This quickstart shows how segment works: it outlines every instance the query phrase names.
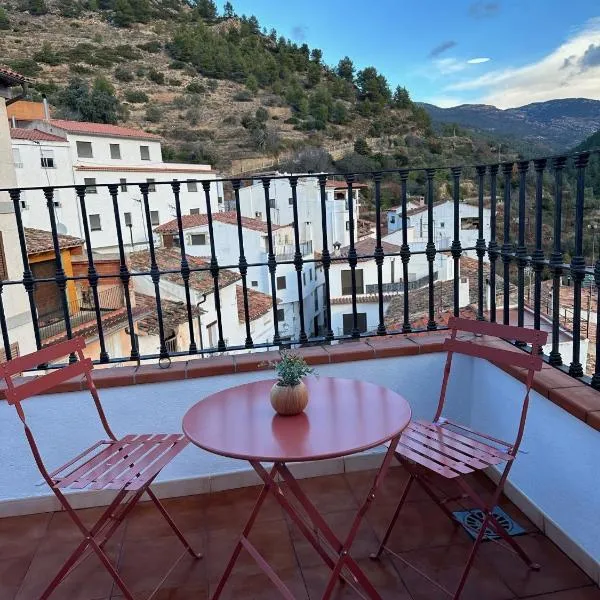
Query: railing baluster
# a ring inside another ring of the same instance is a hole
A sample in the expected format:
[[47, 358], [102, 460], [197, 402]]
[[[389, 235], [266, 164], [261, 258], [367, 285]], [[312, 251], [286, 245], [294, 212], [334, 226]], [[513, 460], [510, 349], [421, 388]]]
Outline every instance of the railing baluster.
[[542, 273], [544, 269], [544, 261], [545, 257], [542, 245], [543, 219], [542, 205], [543, 197], [543, 183], [544, 173], [547, 163], [547, 159], [538, 159], [534, 161], [534, 166], [536, 174], [536, 190], [535, 213], [535, 249], [532, 255], [531, 259], [534, 272], [534, 329], [540, 330], [541, 324], [541, 293]]
[[490, 165], [490, 241], [488, 245], [488, 254], [490, 261], [490, 276], [489, 280], [490, 308], [490, 322], [496, 322], [496, 262], [499, 255], [499, 248], [496, 237], [497, 233], [496, 231], [497, 223], [496, 215], [497, 205], [497, 176], [499, 169], [499, 165]]
[[195, 342], [195, 338], [193, 318], [193, 313], [191, 303], [191, 296], [189, 284], [190, 273], [190, 269], [186, 253], [181, 211], [180, 198], [180, 190], [181, 184], [175, 179], [171, 184], [175, 201], [176, 217], [180, 244], [181, 261], [180, 268], [182, 277], [184, 284], [190, 341], [189, 347], [188, 351], [190, 355], [197, 353], [197, 347]]
[[267, 261], [271, 285], [272, 307], [274, 330], [273, 344], [278, 346], [281, 342], [277, 313], [276, 268], [277, 264], [273, 247], [273, 238], [271, 212], [270, 197], [270, 179], [265, 176], [262, 180], [264, 191], [267, 231], [268, 255]]
[[598, 316], [598, 307], [600, 307], [600, 252], [594, 267], [594, 276], [597, 293], [596, 323], [595, 334], [595, 362], [594, 373], [591, 380], [591, 386], [595, 389], [600, 390], [600, 319]]
[[484, 189], [486, 166], [477, 166], [476, 169], [478, 177], [478, 238], [476, 242], [476, 254], [478, 258], [478, 297], [477, 320], [484, 320], [484, 261], [486, 246], [484, 235]]
[[293, 225], [295, 245], [294, 264], [297, 276], [297, 280], [299, 300], [300, 334], [299, 339], [300, 343], [308, 343], [308, 338], [305, 329], [304, 307], [303, 294], [302, 274], [303, 268], [303, 258], [300, 249], [299, 226], [298, 227], [297, 186], [298, 179], [295, 175], [289, 178], [290, 186], [291, 186], [293, 215]]
[[357, 254], [355, 248], [354, 206], [353, 198], [352, 196], [353, 192], [352, 185], [355, 180], [355, 175], [349, 174], [345, 176], [347, 187], [347, 193], [349, 212], [349, 243], [348, 261], [351, 271], [351, 291], [352, 305], [353, 325], [351, 333], [352, 338], [360, 338], [360, 333], [358, 326], [357, 302], [356, 285], [356, 278]]
[[325, 285], [325, 341], [330, 342], [334, 336], [331, 325], [331, 307], [330, 284], [330, 274], [331, 258], [328, 246], [327, 223], [327, 203], [326, 189], [327, 175], [319, 175], [318, 179], [320, 191], [321, 217], [321, 223], [323, 239], [323, 244], [321, 260], [323, 266]]
[[[54, 278], [58, 288], [59, 294], [61, 300], [66, 333], [68, 339], [72, 339], [72, 329], [69, 311], [69, 306], [67, 296], [67, 278], [63, 266], [57, 230], [54, 206], [54, 189], [46, 186], [43, 190], [46, 201], [49, 214], [53, 246], [55, 255], [56, 271]], [[77, 361], [75, 353], [71, 353], [69, 360], [70, 364]]]
[[428, 274], [429, 278], [428, 285], [428, 304], [429, 316], [427, 326], [427, 330], [437, 330], [437, 324], [435, 320], [434, 305], [435, 301], [434, 294], [434, 263], [436, 255], [436, 248], [434, 240], [434, 228], [433, 215], [434, 193], [433, 179], [436, 170], [431, 168], [426, 169], [427, 183], [427, 206], [428, 222], [427, 226], [428, 232], [428, 240], [426, 246], [426, 256], [428, 263]]
[[160, 289], [160, 271], [157, 264], [154, 243], [148, 195], [149, 191], [149, 183], [144, 183], [139, 185], [140, 192], [142, 196], [148, 237], [150, 260], [150, 274], [154, 287], [157, 310], [157, 314], [159, 333], [159, 355], [161, 360], [169, 358], [169, 354], [166, 346], [164, 328]]
[[[213, 229], [213, 221], [210, 192], [210, 181], [203, 179], [202, 184], [205, 195], [209, 235], [209, 241], [211, 250], [210, 273], [213, 278], [214, 290], [214, 302], [217, 319], [218, 337], [217, 349], [220, 353], [226, 351], [226, 345], [224, 340], [220, 298], [219, 277], [219, 267], [216, 252], [216, 248]], [[198, 335], [201, 336], [200, 330]]]
[[554, 244], [550, 259], [550, 269], [553, 275], [553, 303], [552, 326], [552, 349], [549, 356], [549, 363], [554, 366], [558, 366], [562, 365], [562, 358], [559, 350], [560, 334], [560, 296], [561, 278], [563, 271], [563, 254], [561, 238], [562, 222], [562, 215], [563, 171], [566, 161], [565, 157], [557, 157], [553, 159], [553, 166], [555, 177], [554, 231]]
[[402, 225], [402, 243], [400, 252], [403, 269], [403, 322], [402, 331], [407, 334], [413, 330], [410, 323], [409, 302], [409, 271], [408, 271], [411, 254], [410, 248], [408, 244], [407, 205], [407, 182], [409, 174], [408, 170], [400, 170], [401, 188], [401, 203]]
[[10, 342], [4, 308], [3, 296], [3, 292], [4, 288], [3, 280], [0, 280], [0, 328], [2, 336], [5, 355], [5, 360], [12, 360], [12, 354], [10, 346]]
[[460, 178], [462, 171], [462, 167], [452, 167], [451, 171], [453, 179], [453, 240], [451, 246], [451, 254], [453, 258], [454, 267], [453, 280], [453, 315], [459, 317], [459, 298], [460, 276], [460, 260], [462, 252], [462, 248], [460, 238]]
[[386, 330], [384, 318], [383, 285], [383, 273], [384, 253], [381, 240], [381, 189], [382, 173], [378, 172], [373, 174], [373, 178], [375, 183], [375, 213], [376, 241], [376, 246], [374, 254], [377, 270], [378, 292], [378, 299], [379, 321], [377, 329], [377, 335], [386, 335]]
[[88, 263], [88, 282], [91, 289], [94, 301], [94, 308], [99, 336], [100, 354], [99, 358], [101, 363], [108, 363], [110, 358], [106, 348], [102, 319], [100, 308], [98, 287], [99, 277], [94, 263], [92, 243], [91, 243], [87, 211], [85, 200], [86, 188], [83, 184], [76, 187], [76, 193], [78, 197], [81, 209], [81, 218], [83, 223], [84, 233]]
[[120, 265], [119, 270], [119, 275], [123, 288], [127, 312], [130, 341], [130, 360], [135, 361], [139, 361], [140, 357], [134, 327], [131, 302], [130, 286], [131, 275], [127, 266], [124, 249], [122, 232], [118, 202], [118, 186], [112, 183], [108, 188], [112, 201], [118, 245]]
[[[523, 160], [518, 162], [519, 181], [519, 198], [518, 221], [518, 241], [516, 250], [518, 286], [518, 327], [524, 327], [525, 277], [525, 269], [528, 264], [527, 249], [525, 241], [526, 194], [526, 180], [529, 164], [529, 160]], [[525, 345], [518, 341], [517, 346]]]
[[[13, 202], [23, 265], [23, 284], [28, 296], [30, 311], [31, 315], [35, 341], [37, 350], [41, 349], [41, 341], [37, 308], [35, 302], [34, 292], [35, 284], [29, 261], [21, 210], [20, 201], [21, 190], [17, 189], [10, 190], [10, 196]], [[5, 316], [3, 310], [1, 315]]]
[[580, 358], [581, 348], [581, 299], [582, 283], [584, 279], [586, 263], [583, 254], [583, 228], [585, 184], [585, 171], [589, 158], [589, 152], [583, 152], [575, 160], [575, 165], [577, 172], [576, 204], [575, 211], [575, 251], [571, 263], [571, 274], [574, 284], [573, 331], [573, 344], [572, 361], [569, 367], [569, 374], [575, 377], [582, 377], [584, 373]]
[[237, 179], [232, 182], [234, 193], [237, 221], [239, 253], [239, 262], [238, 266], [242, 279], [243, 295], [246, 335], [245, 348], [252, 348], [254, 344], [251, 335], [248, 297], [247, 278], [247, 261], [245, 257], [243, 236], [242, 219], [240, 203], [239, 191], [241, 187], [241, 180]]
[[506, 326], [510, 324], [510, 267], [513, 256], [514, 246], [511, 240], [511, 179], [513, 167], [513, 162], [507, 162], [502, 164], [502, 169], [504, 176], [504, 220], [503, 243], [501, 249], [501, 254], [504, 268], [503, 273], [503, 322]]

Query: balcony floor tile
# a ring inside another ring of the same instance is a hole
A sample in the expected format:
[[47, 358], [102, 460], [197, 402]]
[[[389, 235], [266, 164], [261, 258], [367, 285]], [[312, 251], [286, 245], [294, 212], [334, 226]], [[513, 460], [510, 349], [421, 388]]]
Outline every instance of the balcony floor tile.
[[[260, 490], [256, 486], [211, 494], [164, 500], [164, 505], [204, 558], [197, 562], [186, 554], [154, 597], [158, 600], [207, 600], [213, 592]], [[463, 600], [512, 600], [528, 598], [542, 600], [600, 600], [600, 589], [548, 539], [538, 532], [508, 500], [502, 499], [503, 508], [531, 532], [517, 538], [543, 568], [539, 573], [531, 572], [497, 544], [483, 543], [465, 590]], [[0, 519], [0, 595], [3, 600], [30, 600], [37, 598], [76, 544], [79, 535], [64, 512], [45, 515]], [[452, 525], [430, 499], [415, 487], [388, 545], [447, 587], [455, 587], [470, 548], [469, 539], [462, 529]], [[425, 579], [389, 555], [376, 562], [367, 557], [377, 546], [408, 476], [402, 468], [393, 468], [360, 528], [351, 553], [385, 600], [440, 600], [447, 597]], [[109, 554], [117, 563], [120, 574], [136, 595], [143, 599], [153, 590], [170, 564], [184, 549], [150, 502], [136, 507], [126, 524], [106, 547]], [[273, 498], [266, 501], [249, 539], [299, 600], [320, 599], [330, 573]], [[301, 480], [301, 486], [339, 537], [347, 534], [359, 504], [363, 500], [376, 472], [366, 471]], [[91, 555], [57, 590], [51, 600], [117, 600], [123, 597], [96, 557]], [[276, 600], [281, 595], [246, 552], [242, 551], [221, 598], [240, 600]], [[332, 599], [343, 600], [359, 597], [349, 584], [338, 584]], [[87, 525], [97, 518], [102, 509], [86, 509], [77, 512]], [[482, 494], [492, 488], [488, 479], [475, 477], [471, 482]]]

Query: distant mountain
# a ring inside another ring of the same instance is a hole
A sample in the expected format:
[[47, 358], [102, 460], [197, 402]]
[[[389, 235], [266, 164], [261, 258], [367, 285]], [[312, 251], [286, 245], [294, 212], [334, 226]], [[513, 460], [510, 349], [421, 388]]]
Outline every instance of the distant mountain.
[[575, 146], [600, 129], [600, 101], [582, 98], [574, 98], [535, 103], [521, 107], [502, 110], [490, 105], [475, 105], [467, 104], [449, 108], [441, 108], [424, 102], [422, 105], [435, 123], [454, 123], [466, 128], [492, 133], [496, 136], [517, 138], [532, 143], [536, 149], [543, 149], [553, 152], [562, 152]]

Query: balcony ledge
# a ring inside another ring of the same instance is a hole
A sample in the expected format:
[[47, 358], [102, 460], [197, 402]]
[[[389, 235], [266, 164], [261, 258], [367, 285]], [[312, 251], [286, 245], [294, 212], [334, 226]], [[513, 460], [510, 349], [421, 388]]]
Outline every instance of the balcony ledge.
[[[94, 381], [98, 389], [151, 383], [155, 383], [250, 372], [270, 369], [269, 363], [280, 358], [279, 350], [243, 354], [214, 356], [172, 362], [169, 368], [162, 368], [157, 364], [149, 364], [98, 369], [94, 373]], [[347, 343], [299, 348], [294, 351], [304, 357], [307, 363], [314, 366], [328, 364], [442, 352], [444, 339], [447, 335], [446, 331], [374, 337]], [[552, 366], [545, 364], [542, 371], [536, 374], [533, 387], [537, 392], [596, 430], [600, 431], [600, 393], [583, 382]], [[76, 378], [45, 392], [56, 393], [80, 391], [85, 388], [82, 378]], [[526, 371], [522, 368], [498, 366], [518, 380], [524, 381]], [[481, 338], [480, 343], [496, 346], [509, 345], [505, 342]], [[4, 381], [0, 387], [0, 400], [4, 399]]]

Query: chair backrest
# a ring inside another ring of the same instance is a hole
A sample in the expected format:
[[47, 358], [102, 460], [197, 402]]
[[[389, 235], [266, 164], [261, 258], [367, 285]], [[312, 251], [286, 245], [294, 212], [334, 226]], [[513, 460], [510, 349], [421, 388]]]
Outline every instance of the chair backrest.
[[[109, 437], [114, 438], [107, 421], [91, 374], [93, 367], [92, 359], [84, 357], [85, 340], [80, 336], [66, 341], [57, 343], [32, 353], [18, 357], [10, 361], [0, 364], [0, 376], [5, 380], [6, 386], [5, 395], [9, 404], [14, 405], [20, 418], [27, 428], [24, 412], [20, 402], [30, 397], [41, 394], [79, 375], [84, 377], [88, 388], [94, 399], [95, 404], [106, 433]], [[22, 381], [15, 381], [13, 377], [27, 370], [73, 354], [77, 355], [78, 360], [66, 366], [49, 370], [45, 374], [35, 377], [27, 377]]]
[[[487, 360], [505, 366], [513, 366], [526, 369], [525, 392], [519, 425], [515, 442], [510, 447], [515, 454], [522, 438], [528, 408], [530, 391], [536, 371], [540, 371], [544, 365], [540, 350], [547, 341], [548, 333], [543, 331], [482, 321], [453, 317], [448, 321], [448, 326], [451, 331], [451, 336], [444, 341], [443, 347], [447, 352], [447, 357], [439, 402], [434, 421], [438, 421], [441, 418], [445, 402], [447, 387], [451, 369], [453, 354], [457, 353]], [[531, 345], [531, 352], [516, 349], [512, 350], [481, 343], [477, 338], [465, 339], [457, 339], [458, 332], [472, 333], [478, 336], [489, 336], [502, 340], [527, 344]]]

